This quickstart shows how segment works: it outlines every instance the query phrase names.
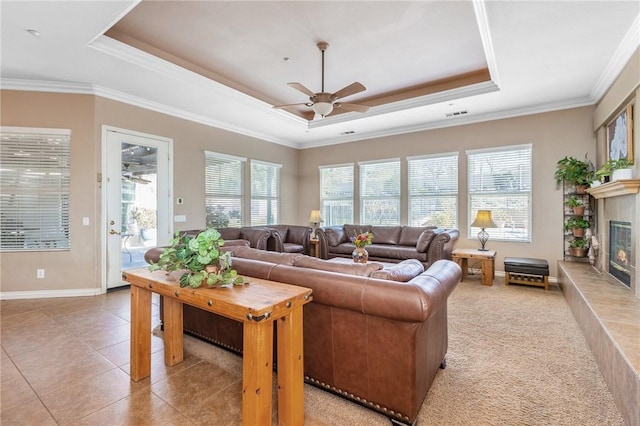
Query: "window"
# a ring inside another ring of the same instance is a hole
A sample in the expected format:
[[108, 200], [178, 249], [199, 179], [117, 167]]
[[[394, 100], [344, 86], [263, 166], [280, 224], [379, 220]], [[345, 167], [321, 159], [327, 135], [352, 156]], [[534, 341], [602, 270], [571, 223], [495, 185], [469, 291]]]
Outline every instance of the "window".
[[429, 156], [415, 157], [408, 158], [408, 210], [410, 226], [436, 226], [446, 228], [457, 228], [458, 167], [458, 153], [452, 153]]
[[354, 219], [354, 165], [352, 164], [334, 166], [320, 167], [320, 193], [321, 201], [320, 208], [324, 226], [334, 226], [353, 223]]
[[243, 186], [244, 166], [247, 159], [233, 156], [205, 151], [205, 191], [206, 223], [207, 227], [223, 228], [228, 227], [239, 227], [243, 225]]
[[400, 163], [399, 159], [383, 161], [375, 162], [365, 162], [359, 163], [360, 175], [360, 223], [372, 225], [400, 225]]
[[[532, 167], [531, 144], [496, 149], [468, 151], [469, 224], [475, 218], [477, 211], [482, 209], [491, 210], [493, 219], [497, 228], [488, 230], [491, 240], [500, 240], [530, 242], [531, 238], [531, 173]], [[469, 227], [469, 235], [474, 235], [481, 229]]]
[[70, 250], [70, 130], [46, 129], [2, 128], [0, 151], [0, 205], [1, 219], [0, 250], [7, 251], [50, 250]]
[[278, 224], [279, 219], [279, 181], [281, 165], [253, 160], [251, 162], [251, 225], [253, 226]]

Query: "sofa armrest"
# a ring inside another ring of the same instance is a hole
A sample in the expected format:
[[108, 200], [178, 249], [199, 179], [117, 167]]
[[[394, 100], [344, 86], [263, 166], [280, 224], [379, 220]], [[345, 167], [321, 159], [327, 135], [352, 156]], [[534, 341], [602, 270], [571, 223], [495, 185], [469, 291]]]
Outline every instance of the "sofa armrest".
[[329, 243], [325, 228], [316, 228], [316, 237], [318, 240], [318, 244], [317, 251], [318, 249], [317, 257], [324, 259], [328, 259], [329, 247]]
[[268, 241], [271, 236], [271, 231], [265, 228], [240, 228], [240, 232], [241, 238], [248, 240], [250, 243], [250, 247], [262, 250], [267, 250]]
[[427, 264], [425, 267], [432, 265], [437, 261], [442, 259], [451, 260], [451, 253], [453, 250], [454, 245], [459, 236], [459, 231], [456, 229], [436, 229], [437, 235], [435, 235], [428, 248], [427, 255]]

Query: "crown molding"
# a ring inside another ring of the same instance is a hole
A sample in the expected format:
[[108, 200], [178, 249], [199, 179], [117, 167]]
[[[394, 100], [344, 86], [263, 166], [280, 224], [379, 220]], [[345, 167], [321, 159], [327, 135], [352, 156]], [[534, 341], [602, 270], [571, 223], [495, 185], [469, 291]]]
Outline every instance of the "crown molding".
[[619, 75], [637, 49], [640, 47], [640, 13], [634, 21], [632, 25], [627, 32], [592, 89], [590, 95], [594, 103], [599, 101], [605, 94]]

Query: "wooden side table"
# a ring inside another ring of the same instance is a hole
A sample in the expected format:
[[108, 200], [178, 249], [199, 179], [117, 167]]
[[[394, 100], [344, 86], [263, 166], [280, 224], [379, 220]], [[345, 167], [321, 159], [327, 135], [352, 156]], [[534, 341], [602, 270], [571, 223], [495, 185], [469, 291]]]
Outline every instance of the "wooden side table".
[[153, 292], [163, 296], [164, 320], [164, 346], [165, 364], [172, 366], [183, 361], [183, 303], [243, 322], [243, 374], [242, 421], [243, 425], [259, 426], [271, 423], [272, 411], [273, 323], [276, 322], [278, 337], [278, 420], [280, 425], [300, 425], [304, 424], [303, 317], [303, 305], [312, 300], [312, 289], [245, 276], [246, 285], [218, 288], [179, 288], [180, 271], [168, 274], [163, 271], [150, 272], [146, 268], [123, 272], [123, 279], [131, 284], [131, 380], [138, 381], [149, 376], [151, 371], [151, 296]]
[[468, 269], [468, 260], [471, 259], [480, 260], [482, 263], [482, 277], [481, 281], [483, 285], [492, 286], [493, 280], [495, 276], [495, 264], [496, 250], [490, 250], [482, 251], [475, 249], [456, 249], [452, 251], [452, 260], [456, 262], [461, 267], [463, 276], [462, 279], [467, 275]]
[[310, 240], [310, 252], [311, 256], [318, 258], [320, 257], [319, 248], [319, 239], [315, 238], [316, 239], [312, 238]]

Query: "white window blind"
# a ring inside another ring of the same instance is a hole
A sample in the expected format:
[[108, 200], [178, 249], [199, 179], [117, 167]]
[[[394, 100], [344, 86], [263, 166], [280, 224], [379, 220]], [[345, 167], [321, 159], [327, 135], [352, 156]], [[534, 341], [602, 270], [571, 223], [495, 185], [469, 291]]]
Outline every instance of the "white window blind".
[[280, 175], [281, 165], [251, 160], [251, 226], [271, 225], [279, 223], [279, 197]]
[[[492, 150], [468, 151], [469, 225], [473, 221], [478, 210], [491, 210], [493, 219], [497, 227], [493, 229], [487, 229], [491, 239], [496, 240], [518, 241], [527, 242], [531, 240], [531, 208], [532, 168], [532, 153], [531, 144], [523, 145]], [[469, 227], [469, 235], [475, 235], [481, 229]]]
[[321, 214], [324, 226], [335, 226], [354, 223], [354, 164], [342, 165], [320, 167], [320, 194], [321, 200], [320, 204]]
[[70, 250], [70, 130], [43, 129], [3, 128], [1, 133], [0, 158], [0, 203], [1, 219], [0, 250], [5, 251], [54, 250]]
[[245, 158], [237, 157], [205, 151], [205, 193], [206, 221], [207, 227], [223, 228], [228, 227], [239, 227], [243, 225], [243, 211], [242, 206], [244, 166], [246, 162]]
[[409, 226], [436, 226], [446, 228], [457, 228], [458, 167], [458, 153], [408, 158], [408, 199]]
[[360, 175], [360, 223], [372, 225], [400, 225], [400, 163], [399, 159], [395, 159], [378, 162], [367, 162], [359, 163]]

